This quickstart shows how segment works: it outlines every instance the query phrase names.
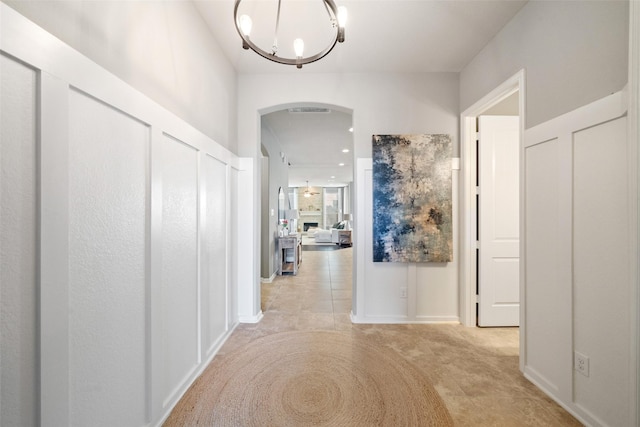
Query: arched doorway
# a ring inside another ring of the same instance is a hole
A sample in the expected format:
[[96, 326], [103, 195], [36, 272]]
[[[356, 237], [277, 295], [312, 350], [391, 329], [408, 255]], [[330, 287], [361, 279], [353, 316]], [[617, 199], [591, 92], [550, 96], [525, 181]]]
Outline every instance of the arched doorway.
[[[260, 283], [271, 283], [276, 276], [277, 269], [276, 244], [278, 233], [278, 219], [276, 213], [278, 187], [285, 188], [286, 197], [285, 208], [299, 211], [300, 218], [295, 221], [294, 230], [306, 237], [306, 228], [311, 225], [320, 228], [329, 228], [336, 221], [354, 217], [353, 187], [355, 159], [352, 132], [352, 110], [340, 106], [315, 103], [291, 103], [273, 106], [259, 111], [259, 142], [262, 159], [268, 158], [268, 166], [263, 159], [258, 162], [260, 170], [256, 172], [260, 178], [258, 191], [261, 196], [260, 213]], [[311, 187], [315, 198], [303, 198], [303, 189]], [[351, 292], [355, 281], [355, 277], [351, 282]]]

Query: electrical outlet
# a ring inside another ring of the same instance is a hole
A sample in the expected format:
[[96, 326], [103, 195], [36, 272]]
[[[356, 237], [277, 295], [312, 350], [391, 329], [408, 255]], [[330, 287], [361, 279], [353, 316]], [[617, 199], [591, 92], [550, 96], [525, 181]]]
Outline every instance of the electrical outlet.
[[403, 298], [407, 298], [407, 287], [401, 287], [400, 290], [400, 297]]
[[574, 369], [578, 372], [587, 377], [589, 377], [589, 358], [586, 356], [578, 352], [574, 352]]

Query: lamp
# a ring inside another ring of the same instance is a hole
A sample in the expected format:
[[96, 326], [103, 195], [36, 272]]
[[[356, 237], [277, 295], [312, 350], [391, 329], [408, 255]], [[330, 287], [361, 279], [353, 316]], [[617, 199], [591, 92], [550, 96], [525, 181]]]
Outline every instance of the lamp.
[[295, 220], [296, 222], [292, 224], [292, 226], [290, 229], [294, 232], [298, 231], [297, 230], [297, 220], [299, 219], [299, 213], [298, 209], [289, 209], [291, 210], [287, 210], [285, 214], [286, 218], [290, 221], [294, 221]]
[[351, 229], [350, 222], [351, 221], [353, 217], [352, 214], [346, 213], [344, 214], [343, 215], [343, 219], [346, 223], [345, 228], [346, 230], [350, 230]]
[[323, 2], [328, 15], [331, 28], [335, 28], [335, 36], [331, 38], [328, 46], [319, 52], [310, 56], [304, 57], [304, 41], [300, 38], [294, 39], [293, 44], [296, 57], [292, 58], [281, 57], [277, 55], [278, 45], [278, 34], [280, 18], [281, 0], [277, 0], [277, 12], [275, 26], [274, 40], [271, 52], [268, 52], [261, 48], [252, 41], [250, 37], [253, 24], [251, 19], [248, 15], [244, 14], [238, 17], [238, 10], [242, 0], [236, 0], [234, 8], [234, 19], [236, 28], [242, 40], [242, 45], [245, 50], [251, 49], [259, 55], [267, 59], [281, 64], [290, 65], [295, 65], [299, 70], [303, 65], [320, 60], [332, 50], [337, 42], [342, 43], [345, 39], [345, 28], [347, 17], [347, 11], [345, 7], [337, 7], [334, 0], [318, 0]]

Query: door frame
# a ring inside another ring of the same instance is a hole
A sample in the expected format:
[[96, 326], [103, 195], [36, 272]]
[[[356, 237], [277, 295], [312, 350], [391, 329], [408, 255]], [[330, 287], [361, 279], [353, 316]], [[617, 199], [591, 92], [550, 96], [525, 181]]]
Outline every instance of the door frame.
[[[476, 186], [477, 160], [476, 137], [476, 121], [478, 116], [516, 92], [519, 92], [519, 107], [520, 129], [519, 135], [520, 159], [522, 165], [522, 152], [525, 124], [525, 70], [522, 69], [461, 113], [460, 119], [461, 133], [461, 141], [460, 152], [463, 172], [461, 186], [460, 242], [461, 246], [461, 258], [459, 275], [460, 279], [460, 319], [462, 324], [468, 327], [476, 327], [476, 301], [477, 262], [476, 255], [477, 217]], [[525, 324], [524, 307], [523, 271], [521, 266], [520, 273], [520, 327], [524, 328]], [[522, 217], [522, 196], [525, 192], [521, 181], [520, 186], [520, 212]], [[520, 338], [520, 348], [521, 354], [523, 349], [523, 340]], [[521, 257], [523, 252], [521, 238]], [[520, 226], [522, 236], [522, 220]]]

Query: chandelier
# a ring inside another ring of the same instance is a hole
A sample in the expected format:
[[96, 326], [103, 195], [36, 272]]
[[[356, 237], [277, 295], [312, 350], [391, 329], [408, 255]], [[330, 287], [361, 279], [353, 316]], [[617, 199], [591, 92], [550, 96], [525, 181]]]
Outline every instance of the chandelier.
[[277, 0], [277, 13], [275, 21], [274, 40], [270, 51], [265, 50], [252, 41], [250, 37], [253, 24], [251, 17], [245, 14], [238, 16], [238, 9], [243, 0], [235, 0], [234, 13], [235, 26], [242, 40], [243, 49], [251, 49], [259, 55], [267, 59], [281, 64], [294, 65], [299, 69], [304, 65], [320, 60], [324, 57], [333, 49], [337, 42], [342, 43], [345, 38], [345, 26], [347, 15], [347, 11], [345, 7], [337, 7], [334, 0], [317, 0], [323, 2], [325, 8], [328, 16], [328, 24], [331, 31], [336, 33], [331, 38], [328, 44], [325, 48], [318, 52], [309, 56], [304, 56], [304, 42], [302, 38], [296, 38], [293, 43], [295, 58], [289, 58], [278, 55], [278, 35], [280, 23], [281, 7], [281, 0]]

